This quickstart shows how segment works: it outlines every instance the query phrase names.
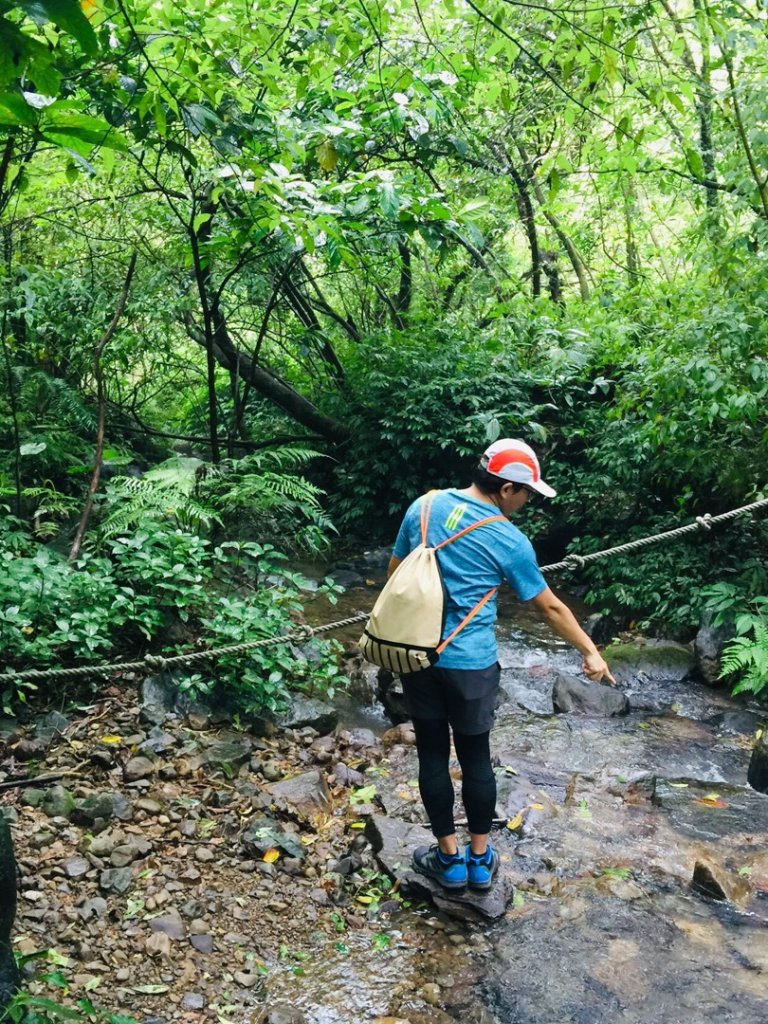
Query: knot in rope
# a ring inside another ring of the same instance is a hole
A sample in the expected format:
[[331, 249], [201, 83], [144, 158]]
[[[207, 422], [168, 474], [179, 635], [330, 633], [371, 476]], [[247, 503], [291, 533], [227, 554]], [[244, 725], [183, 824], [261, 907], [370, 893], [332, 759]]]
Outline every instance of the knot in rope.
[[695, 517], [695, 521], [698, 526], [706, 531], [710, 531], [712, 527], [711, 523], [712, 517], [710, 513], [707, 513], [702, 516]]
[[167, 662], [164, 657], [147, 653], [144, 657], [144, 661], [148, 668], [154, 671], [164, 671], [167, 667]]
[[563, 560], [567, 567], [573, 569], [580, 569], [584, 567], [586, 563], [585, 557], [572, 552], [566, 556]]
[[287, 636], [293, 644], [300, 646], [310, 641], [314, 635], [314, 628], [305, 624], [301, 624], [293, 627]]

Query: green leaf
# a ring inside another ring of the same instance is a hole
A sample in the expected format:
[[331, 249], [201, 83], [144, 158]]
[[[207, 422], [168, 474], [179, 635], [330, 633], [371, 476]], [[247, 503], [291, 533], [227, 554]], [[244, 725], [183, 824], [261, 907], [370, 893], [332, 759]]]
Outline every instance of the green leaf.
[[392, 183], [388, 182], [384, 182], [382, 186], [380, 202], [381, 209], [385, 216], [393, 218], [397, 216], [398, 211], [400, 207], [400, 201], [397, 193]]
[[88, 56], [95, 54], [98, 49], [97, 37], [90, 23], [83, 13], [78, 0], [21, 0], [18, 6], [30, 17], [39, 24], [49, 21], [65, 32], [74, 37]]
[[31, 106], [20, 95], [11, 93], [0, 94], [0, 125], [7, 126], [34, 126], [37, 121], [37, 116]]
[[128, 147], [125, 141], [112, 126], [102, 119], [56, 107], [45, 111], [40, 124], [41, 134], [60, 145], [66, 145], [68, 140], [79, 153], [80, 149], [75, 143], [80, 142], [87, 144], [87, 147], [100, 146], [127, 152]]
[[470, 221], [476, 219], [478, 215], [488, 210], [490, 203], [488, 197], [477, 197], [470, 200], [463, 205], [457, 213], [457, 217], [461, 219]]

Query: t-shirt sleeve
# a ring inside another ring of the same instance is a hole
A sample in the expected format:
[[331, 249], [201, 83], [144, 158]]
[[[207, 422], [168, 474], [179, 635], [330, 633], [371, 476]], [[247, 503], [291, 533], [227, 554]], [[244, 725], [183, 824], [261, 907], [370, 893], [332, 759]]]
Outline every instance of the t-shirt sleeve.
[[506, 579], [521, 601], [528, 601], [537, 596], [546, 588], [547, 584], [538, 565], [535, 553], [529, 540], [521, 533], [518, 538], [518, 543], [510, 551], [502, 567]]
[[419, 511], [421, 498], [416, 500], [408, 509], [401, 524], [393, 549], [393, 556], [402, 561], [420, 542], [420, 516]]

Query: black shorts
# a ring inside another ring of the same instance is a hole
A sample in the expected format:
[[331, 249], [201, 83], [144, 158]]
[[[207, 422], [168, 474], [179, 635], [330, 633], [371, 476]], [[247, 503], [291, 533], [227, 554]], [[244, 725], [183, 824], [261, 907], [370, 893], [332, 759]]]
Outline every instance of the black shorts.
[[493, 724], [500, 679], [500, 667], [497, 662], [483, 669], [453, 669], [434, 666], [419, 672], [401, 675], [406, 704], [411, 717], [426, 719], [447, 719], [455, 732], [467, 735], [474, 735], [490, 731]]

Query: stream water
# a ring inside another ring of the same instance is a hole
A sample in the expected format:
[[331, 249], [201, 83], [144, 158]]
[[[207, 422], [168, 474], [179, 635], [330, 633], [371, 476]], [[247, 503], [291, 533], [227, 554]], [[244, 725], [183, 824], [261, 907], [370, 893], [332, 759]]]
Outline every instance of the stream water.
[[[373, 949], [369, 935], [353, 935], [308, 963], [301, 978], [286, 974], [273, 980], [271, 998], [291, 1002], [310, 1024], [351, 1024], [366, 1020], [447, 1024], [448, 1020], [494, 1024], [598, 1024], [615, 1021], [636, 1024], [755, 1024], [768, 1019], [768, 799], [747, 787], [746, 774], [757, 716], [716, 691], [682, 679], [678, 670], [646, 672], [641, 665], [623, 664], [618, 684], [629, 694], [632, 710], [624, 717], [602, 718], [552, 713], [552, 675], [563, 668], [578, 672], [578, 658], [511, 601], [503, 602], [499, 619], [500, 658], [507, 698], [498, 713], [492, 741], [499, 783], [499, 814], [512, 820], [520, 811], [525, 824], [513, 833], [503, 826], [493, 837], [502, 855], [502, 869], [515, 884], [515, 896], [503, 917], [490, 925], [467, 924], [425, 905], [396, 910], [381, 922], [381, 938]], [[417, 805], [415, 752], [411, 751], [376, 781], [388, 815], [410, 817]], [[335, 610], [318, 612], [318, 622], [369, 607], [372, 592], [351, 590]], [[386, 727], [379, 711], [371, 707], [361, 716], [367, 725]], [[692, 884], [695, 872], [700, 884], [727, 899], [705, 895]]]

